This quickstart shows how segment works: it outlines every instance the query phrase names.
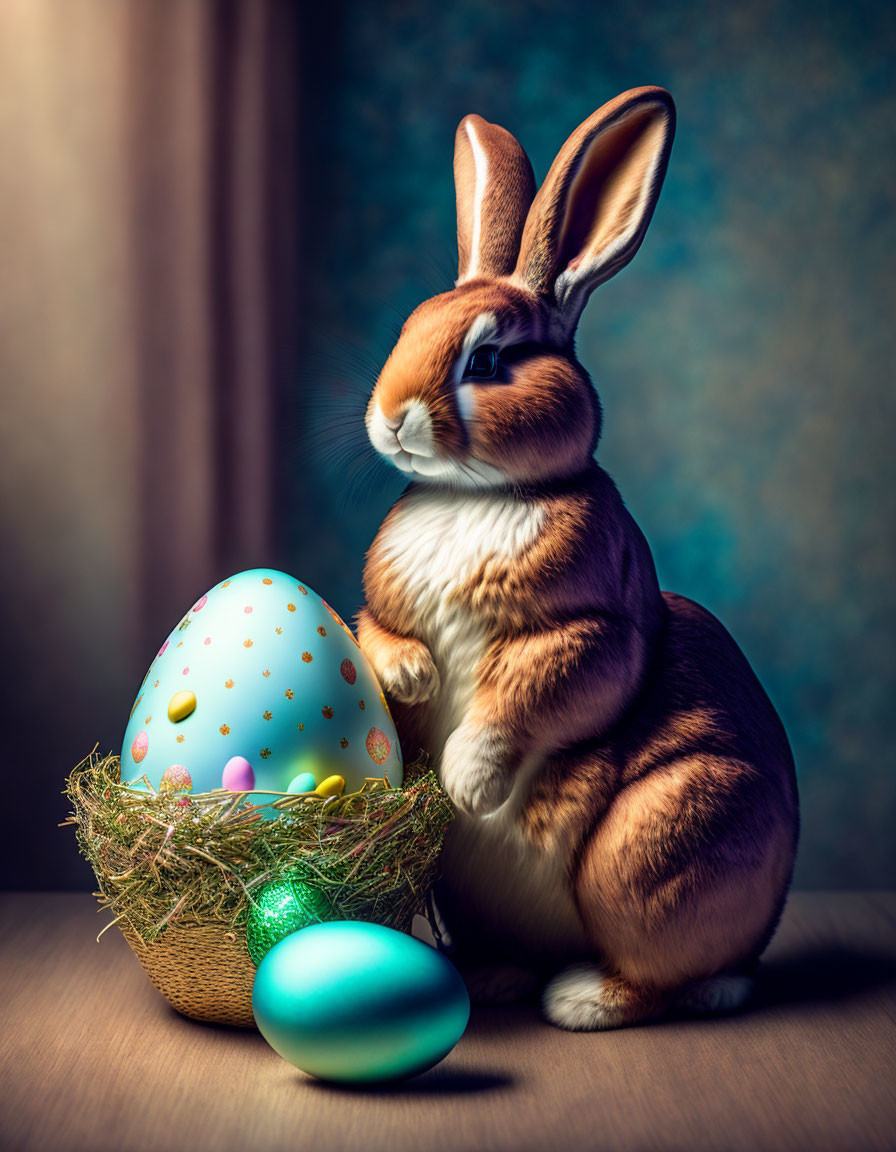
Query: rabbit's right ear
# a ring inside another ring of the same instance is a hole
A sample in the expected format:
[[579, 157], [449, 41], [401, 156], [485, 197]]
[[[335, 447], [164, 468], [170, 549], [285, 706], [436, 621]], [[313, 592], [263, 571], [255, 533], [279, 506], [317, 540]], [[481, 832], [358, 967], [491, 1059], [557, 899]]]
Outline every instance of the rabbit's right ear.
[[524, 222], [535, 193], [534, 175], [528, 158], [516, 139], [506, 130], [475, 115], [468, 115], [458, 126], [455, 143], [454, 168], [456, 190], [459, 267], [458, 284], [479, 276], [496, 277], [510, 274], [516, 265]]
[[656, 86], [627, 91], [598, 110], [571, 135], [557, 156], [528, 214], [516, 274], [530, 290], [553, 305], [558, 334], [570, 336], [591, 291], [626, 265], [640, 246], [653, 212], [665, 173], [675, 128], [675, 109], [669, 93]]

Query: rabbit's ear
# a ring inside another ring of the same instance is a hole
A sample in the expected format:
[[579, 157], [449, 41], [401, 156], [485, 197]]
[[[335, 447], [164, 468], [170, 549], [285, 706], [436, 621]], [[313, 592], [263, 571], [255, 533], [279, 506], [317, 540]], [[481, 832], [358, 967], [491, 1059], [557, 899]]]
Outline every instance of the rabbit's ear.
[[534, 175], [527, 156], [517, 141], [509, 132], [477, 115], [469, 115], [462, 120], [456, 132], [454, 163], [457, 206], [459, 265], [458, 284], [478, 276], [501, 276], [510, 274], [516, 265], [524, 222], [535, 193]]
[[534, 201], [526, 221], [516, 273], [534, 293], [549, 298], [560, 311], [561, 331], [571, 333], [591, 291], [626, 265], [640, 246], [653, 212], [663, 180], [674, 134], [675, 112], [671, 97], [663, 88], [645, 87], [628, 91], [602, 107], [575, 130], [560, 151]]

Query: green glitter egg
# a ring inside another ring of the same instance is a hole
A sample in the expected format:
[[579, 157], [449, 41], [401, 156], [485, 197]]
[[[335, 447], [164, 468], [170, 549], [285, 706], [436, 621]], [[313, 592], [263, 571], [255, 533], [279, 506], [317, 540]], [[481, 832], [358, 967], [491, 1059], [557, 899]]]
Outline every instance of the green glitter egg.
[[310, 925], [334, 918], [334, 913], [328, 900], [317, 888], [294, 877], [286, 877], [266, 885], [254, 899], [248, 918], [247, 931], [247, 946], [251, 959], [257, 966], [272, 947], [288, 935]]

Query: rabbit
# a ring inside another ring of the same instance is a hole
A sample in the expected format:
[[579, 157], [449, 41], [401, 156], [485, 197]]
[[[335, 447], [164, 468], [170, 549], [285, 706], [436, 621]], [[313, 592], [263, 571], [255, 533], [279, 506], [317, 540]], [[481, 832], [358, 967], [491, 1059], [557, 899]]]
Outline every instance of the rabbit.
[[497, 999], [537, 991], [547, 1020], [571, 1030], [609, 1029], [676, 1012], [729, 1012], [749, 999], [757, 960], [777, 926], [792, 876], [800, 820], [794, 764], [783, 725], [743, 654], [721, 623], [697, 603], [660, 589], [648, 543], [594, 456], [601, 428], [600, 401], [573, 348], [576, 324], [591, 291], [626, 265], [642, 242], [664, 178], [674, 132], [675, 105], [664, 88], [644, 87], [624, 92], [586, 119], [563, 145], [537, 194], [529, 159], [512, 134], [474, 114], [460, 122], [454, 147], [460, 272], [454, 288], [422, 303], [408, 318], [373, 388], [364, 418], [371, 445], [411, 481], [384, 520], [366, 556], [357, 639], [387, 692], [404, 755], [427, 751], [458, 811], [445, 839], [433, 909], [447, 949], [465, 975]]

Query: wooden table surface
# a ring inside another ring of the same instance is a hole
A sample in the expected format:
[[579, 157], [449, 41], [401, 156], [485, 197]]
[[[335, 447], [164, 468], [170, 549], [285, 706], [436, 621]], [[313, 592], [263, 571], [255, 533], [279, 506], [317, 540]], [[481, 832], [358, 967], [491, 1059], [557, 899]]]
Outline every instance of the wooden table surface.
[[476, 1011], [460, 1044], [440, 1065], [417, 1078], [386, 1089], [335, 1088], [307, 1078], [280, 1058], [257, 1033], [195, 1023], [176, 1014], [154, 990], [116, 928], [94, 941], [104, 919], [88, 894], [15, 894], [0, 898], [3, 1014], [0, 1148], [56, 1152], [215, 1152], [456, 1150], [626, 1150], [844, 1152], [896, 1149], [896, 894], [803, 892], [792, 895], [779, 932], [766, 955], [754, 1004], [741, 1015], [709, 1021], [677, 1021], [600, 1034], [568, 1034], [544, 1023], [533, 1006]]

